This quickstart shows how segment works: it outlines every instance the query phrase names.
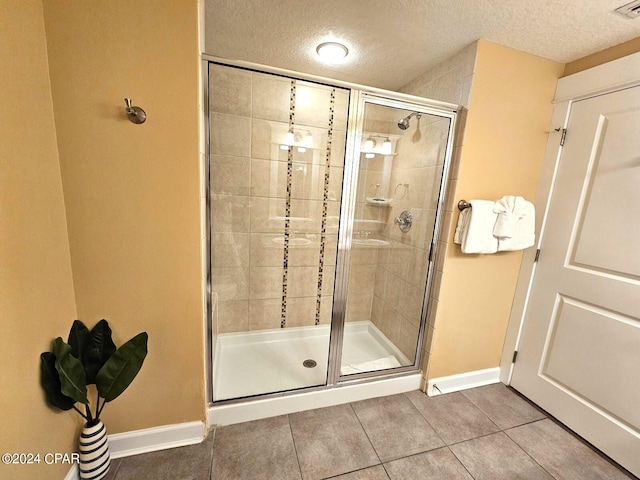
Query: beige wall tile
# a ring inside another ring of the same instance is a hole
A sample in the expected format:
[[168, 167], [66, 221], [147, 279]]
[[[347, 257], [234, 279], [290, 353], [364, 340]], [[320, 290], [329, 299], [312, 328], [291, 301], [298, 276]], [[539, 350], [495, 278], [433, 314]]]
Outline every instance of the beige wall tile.
[[281, 298], [275, 298], [271, 299], [255, 299], [249, 300], [249, 330], [264, 330], [280, 328], [281, 318], [281, 309], [282, 303]]
[[211, 259], [213, 267], [244, 267], [249, 266], [249, 234], [244, 233], [222, 232], [212, 232], [212, 246]]
[[284, 245], [284, 235], [278, 234], [252, 233], [250, 236], [250, 252], [249, 259], [251, 267], [258, 266], [283, 267]]
[[289, 297], [287, 300], [286, 325], [288, 327], [295, 327], [312, 326], [315, 324], [316, 304], [316, 296], [310, 297]]
[[280, 233], [284, 231], [285, 219], [285, 200], [260, 197], [251, 197], [250, 222], [250, 229], [251, 233]]
[[350, 263], [352, 265], [377, 265], [378, 252], [380, 248], [370, 246], [356, 243], [358, 239], [356, 238], [352, 244]]
[[211, 174], [211, 191], [215, 194], [247, 196], [251, 193], [251, 178], [250, 174], [251, 168], [250, 159], [243, 157], [234, 157], [228, 156], [212, 155]]
[[252, 97], [253, 117], [261, 119], [272, 120], [282, 122], [288, 122], [289, 117], [291, 81], [273, 75], [254, 72], [252, 74]]
[[[320, 253], [320, 234], [300, 234], [294, 236], [289, 248], [289, 266], [318, 266]], [[336, 252], [337, 248], [337, 235], [331, 234], [325, 236], [325, 242], [324, 265], [326, 267], [335, 265]], [[296, 240], [299, 242], [310, 242], [305, 244], [296, 244]]]
[[250, 198], [242, 196], [220, 195], [213, 195], [211, 203], [212, 227], [212, 232], [248, 232], [250, 225]]
[[349, 295], [366, 293], [367, 294], [372, 294], [374, 290], [374, 285], [376, 268], [375, 265], [352, 265], [350, 267], [348, 293]]
[[332, 319], [333, 303], [333, 297], [329, 295], [321, 297], [321, 307], [320, 324], [330, 324]]
[[230, 268], [222, 267], [220, 268], [212, 268], [212, 291], [218, 295], [219, 302], [234, 300], [244, 300], [248, 298], [249, 268]]
[[333, 295], [334, 286], [335, 280], [335, 275], [336, 271], [335, 266], [332, 265], [324, 267], [323, 276], [323, 282], [321, 295], [325, 296], [329, 296]]
[[398, 340], [396, 345], [411, 362], [415, 359], [419, 329], [419, 326], [401, 317]]
[[[249, 299], [253, 300], [256, 299], [281, 298], [283, 287], [283, 266], [278, 267], [251, 267], [250, 271], [249, 286]], [[289, 278], [289, 285], [291, 285], [291, 275]]]
[[349, 294], [347, 301], [346, 321], [352, 322], [359, 321], [366, 321], [371, 320], [371, 312], [373, 300], [373, 296], [372, 292], [367, 294]]
[[305, 82], [297, 82], [296, 95], [295, 121], [296, 125], [305, 126], [311, 126], [327, 128], [329, 124], [330, 104], [330, 88], [316, 85]]
[[246, 299], [241, 301], [224, 301], [218, 302], [217, 329], [217, 333], [222, 333], [243, 332], [248, 330], [248, 302]]
[[210, 111], [212, 112], [229, 114], [243, 116], [247, 117], [251, 115], [251, 73], [241, 69], [212, 64], [209, 69], [210, 79]]
[[412, 248], [410, 252], [409, 261], [406, 277], [408, 283], [415, 287], [422, 288], [426, 285], [429, 250], [420, 248]]
[[382, 299], [374, 294], [372, 301], [371, 315], [371, 319], [372, 323], [382, 331], [383, 318], [384, 310], [384, 304]]
[[402, 317], [395, 311], [385, 306], [380, 320], [380, 324], [379, 329], [384, 333], [387, 338], [397, 346], [399, 338], [400, 332], [400, 328]]
[[[304, 297], [315, 296], [317, 292], [318, 267], [290, 267], [288, 270], [289, 277], [288, 286], [288, 298], [299, 297]], [[330, 281], [329, 272], [324, 272], [327, 274], [325, 278], [328, 284]]]
[[406, 284], [402, 294], [402, 298], [399, 307], [399, 313], [408, 320], [416, 324], [420, 324], [424, 294], [424, 284], [422, 288], [414, 287], [408, 284]]
[[250, 156], [251, 120], [247, 117], [224, 114], [212, 113], [210, 117], [211, 119], [211, 150], [212, 154], [248, 157]]
[[349, 106], [349, 91], [346, 90], [336, 89], [335, 97], [334, 116], [334, 129], [341, 130], [346, 130], [347, 126], [348, 110]]

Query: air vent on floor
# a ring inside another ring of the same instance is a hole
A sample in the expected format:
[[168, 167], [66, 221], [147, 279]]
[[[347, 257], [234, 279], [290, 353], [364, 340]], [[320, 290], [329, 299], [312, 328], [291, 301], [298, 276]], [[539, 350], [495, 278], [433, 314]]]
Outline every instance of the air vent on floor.
[[640, 17], [640, 0], [635, 1], [620, 7], [614, 11], [629, 18], [636, 18]]

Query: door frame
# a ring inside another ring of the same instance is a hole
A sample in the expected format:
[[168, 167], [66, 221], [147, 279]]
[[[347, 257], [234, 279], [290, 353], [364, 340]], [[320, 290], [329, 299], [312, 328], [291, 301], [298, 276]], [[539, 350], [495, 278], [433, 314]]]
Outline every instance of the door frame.
[[538, 232], [535, 249], [526, 249], [523, 255], [500, 364], [500, 381], [510, 385], [513, 372], [514, 357], [518, 347], [527, 312], [528, 303], [535, 276], [536, 267], [535, 258], [544, 236], [550, 201], [562, 152], [561, 140], [567, 125], [572, 104], [576, 101], [640, 85], [640, 52], [559, 79], [557, 84], [553, 112], [548, 133], [548, 139], [542, 165], [534, 203], [536, 210], [536, 232]]

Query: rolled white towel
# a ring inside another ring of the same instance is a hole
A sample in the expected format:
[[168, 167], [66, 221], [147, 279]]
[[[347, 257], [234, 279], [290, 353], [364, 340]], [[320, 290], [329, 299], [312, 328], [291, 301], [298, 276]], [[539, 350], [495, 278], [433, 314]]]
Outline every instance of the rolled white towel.
[[388, 356], [377, 359], [360, 363], [343, 366], [341, 368], [341, 374], [345, 375], [363, 372], [370, 371], [394, 368], [402, 366], [394, 355]]
[[454, 243], [460, 245], [461, 245], [464, 238], [466, 234], [466, 230], [468, 226], [470, 215], [470, 208], [468, 207], [461, 211], [460, 211], [457, 224], [454, 235]]
[[493, 230], [498, 214], [493, 211], [495, 202], [486, 200], [470, 200], [471, 207], [465, 210], [469, 210], [468, 217], [468, 223], [466, 229], [462, 232], [461, 247], [463, 253], [472, 254], [489, 254], [496, 253], [498, 249], [498, 239], [493, 234]]
[[498, 214], [496, 222], [492, 233], [497, 237], [502, 238], [511, 238], [514, 234], [517, 224], [522, 218], [531, 213], [533, 209], [533, 205], [520, 196], [507, 195], [495, 202], [494, 212]]

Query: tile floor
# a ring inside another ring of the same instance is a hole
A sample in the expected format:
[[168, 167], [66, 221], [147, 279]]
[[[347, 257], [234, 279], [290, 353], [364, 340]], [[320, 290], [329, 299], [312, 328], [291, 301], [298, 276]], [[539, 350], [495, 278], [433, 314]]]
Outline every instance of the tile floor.
[[114, 460], [107, 480], [243, 480], [334, 479], [338, 480], [497, 479], [542, 479], [610, 480], [635, 478], [621, 470], [527, 401], [501, 383], [432, 398], [417, 391], [217, 428], [200, 444]]

